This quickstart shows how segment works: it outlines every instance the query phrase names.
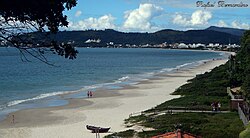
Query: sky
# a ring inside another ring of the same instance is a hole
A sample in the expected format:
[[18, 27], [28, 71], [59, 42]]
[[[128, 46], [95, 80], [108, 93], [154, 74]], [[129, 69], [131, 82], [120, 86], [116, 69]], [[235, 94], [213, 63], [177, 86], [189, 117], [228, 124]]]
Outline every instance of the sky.
[[204, 29], [210, 26], [229, 27], [243, 29], [250, 29], [250, 0], [203, 0], [205, 1], [199, 0], [77, 0], [77, 6], [73, 7], [70, 11], [65, 11], [64, 14], [68, 16], [69, 24], [67, 30], [82, 30], [95, 29], [97, 30], [112, 29], [125, 32], [155, 32], [164, 29], [184, 30], [197, 29]]

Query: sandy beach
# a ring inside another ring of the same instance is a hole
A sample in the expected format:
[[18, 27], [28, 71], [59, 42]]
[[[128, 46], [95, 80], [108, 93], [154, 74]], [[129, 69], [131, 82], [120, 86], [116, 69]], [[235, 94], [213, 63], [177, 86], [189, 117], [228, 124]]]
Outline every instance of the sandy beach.
[[[94, 138], [95, 134], [91, 133], [86, 129], [85, 125], [93, 125], [105, 127], [111, 127], [110, 132], [119, 132], [127, 129], [124, 124], [124, 119], [128, 118], [130, 114], [140, 112], [151, 108], [168, 100], [179, 97], [177, 96], [169, 95], [176, 89], [198, 74], [200, 74], [210, 70], [219, 65], [223, 64], [228, 60], [213, 60], [191, 69], [179, 70], [173, 73], [160, 75], [159, 78], [145, 81], [135, 85], [126, 87], [118, 90], [99, 90], [94, 93], [94, 98], [78, 99], [70, 99], [69, 104], [65, 106], [23, 110], [10, 114], [7, 119], [6, 119], [0, 123], [0, 137], [7, 138], [80, 138]], [[15, 115], [15, 123], [12, 123], [12, 115]], [[106, 133], [100, 135], [102, 137], [110, 133]], [[139, 131], [142, 128], [138, 128]]]

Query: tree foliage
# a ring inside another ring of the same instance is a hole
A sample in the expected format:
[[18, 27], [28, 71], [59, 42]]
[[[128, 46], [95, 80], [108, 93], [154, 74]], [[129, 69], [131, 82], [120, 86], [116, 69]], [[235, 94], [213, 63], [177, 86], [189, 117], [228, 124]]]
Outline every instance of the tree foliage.
[[241, 73], [245, 76], [241, 79], [243, 79], [243, 82], [242, 87], [244, 91], [245, 96], [249, 99], [250, 97], [250, 30], [246, 32], [245, 31], [244, 37], [243, 35], [241, 43], [242, 47], [242, 50], [240, 51], [238, 60], [240, 60], [240, 64], [239, 66], [244, 69], [244, 72]]
[[32, 55], [42, 61], [46, 62], [46, 58], [43, 56], [44, 52], [49, 51], [53, 51], [68, 58], [72, 59], [76, 58], [77, 52], [72, 45], [67, 44], [63, 43], [59, 43], [50, 38], [45, 39], [39, 42], [32, 39], [30, 35], [31, 32], [39, 32], [40, 36], [45, 38], [51, 33], [58, 33], [59, 27], [63, 27], [68, 25], [67, 16], [63, 14], [63, 11], [69, 10], [77, 4], [76, 0], [42, 0], [38, 1], [30, 0], [0, 0], [0, 39], [2, 42], [2, 44], [15, 47], [19, 49], [21, 53], [26, 52]]
[[231, 74], [231, 84], [235, 86], [242, 86], [243, 91], [244, 95], [247, 99], [250, 99], [250, 30], [244, 33], [244, 35], [241, 40], [241, 50], [237, 53], [236, 57], [231, 58], [230, 61], [231, 67], [230, 67], [232, 71]]
[[67, 16], [63, 15], [62, 11], [63, 12], [65, 8], [70, 9], [77, 4], [75, 0], [44, 0], [40, 1], [24, 0], [1, 0], [0, 5], [0, 12], [2, 16], [6, 21], [15, 19], [14, 20], [16, 21], [25, 22], [33, 21], [37, 23], [39, 28], [41, 28], [41, 29], [46, 25], [50, 31], [55, 32], [57, 32], [59, 26], [67, 26], [68, 24], [67, 20]]

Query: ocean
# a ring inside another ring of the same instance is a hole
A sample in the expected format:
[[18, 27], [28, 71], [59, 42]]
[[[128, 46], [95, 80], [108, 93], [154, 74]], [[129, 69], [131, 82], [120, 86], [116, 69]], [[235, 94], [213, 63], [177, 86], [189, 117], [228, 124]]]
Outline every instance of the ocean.
[[[67, 99], [72, 98], [85, 98], [88, 90], [94, 91], [99, 88], [110, 89], [118, 89], [127, 85], [136, 84], [141, 81], [156, 77], [156, 75], [169, 73], [182, 68], [191, 68], [200, 64], [204, 61], [221, 58], [227, 58], [227, 55], [221, 52], [201, 51], [178, 50], [156, 49], [134, 49], [84, 48], [78, 48], [79, 54], [75, 60], [71, 60], [52, 54], [47, 54], [46, 56], [50, 63], [54, 63], [55, 66], [51, 66], [43, 63], [27, 55], [31, 62], [22, 61], [22, 57], [19, 51], [13, 48], [0, 48], [0, 120], [4, 118], [8, 113], [23, 109], [56, 106], [64, 105], [68, 103]], [[68, 94], [65, 96], [59, 96], [62, 94]]]

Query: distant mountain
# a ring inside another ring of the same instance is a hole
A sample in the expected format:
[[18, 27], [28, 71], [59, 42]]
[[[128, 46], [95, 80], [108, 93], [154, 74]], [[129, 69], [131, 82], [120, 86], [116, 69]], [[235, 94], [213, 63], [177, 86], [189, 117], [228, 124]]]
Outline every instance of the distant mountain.
[[242, 29], [231, 28], [221, 27], [212, 26], [208, 28], [205, 30], [210, 30], [215, 31], [222, 32], [234, 35], [238, 36], [242, 36], [246, 30]]
[[[170, 43], [187, 43], [185, 44], [201, 43], [205, 44], [214, 43], [226, 44], [231, 43], [240, 44], [240, 36], [231, 34], [226, 32], [211, 30], [216, 27], [212, 28], [203, 30], [198, 30], [180, 31], [167, 29], [165, 30], [158, 31], [154, 33], [128, 33], [116, 31], [111, 29], [101, 30], [97, 30], [75, 31], [66, 31], [58, 32], [57, 35], [50, 35], [51, 38], [61, 42], [69, 41], [73, 41], [76, 46], [84, 47], [91, 46], [106, 46], [106, 44], [111, 42], [115, 44], [133, 44], [137, 45], [154, 44], [160, 44], [165, 42]], [[42, 39], [36, 33], [32, 33], [33, 37], [31, 38], [35, 38], [38, 40]], [[95, 42], [98, 40], [99, 43], [85, 43], [88, 42]]]

